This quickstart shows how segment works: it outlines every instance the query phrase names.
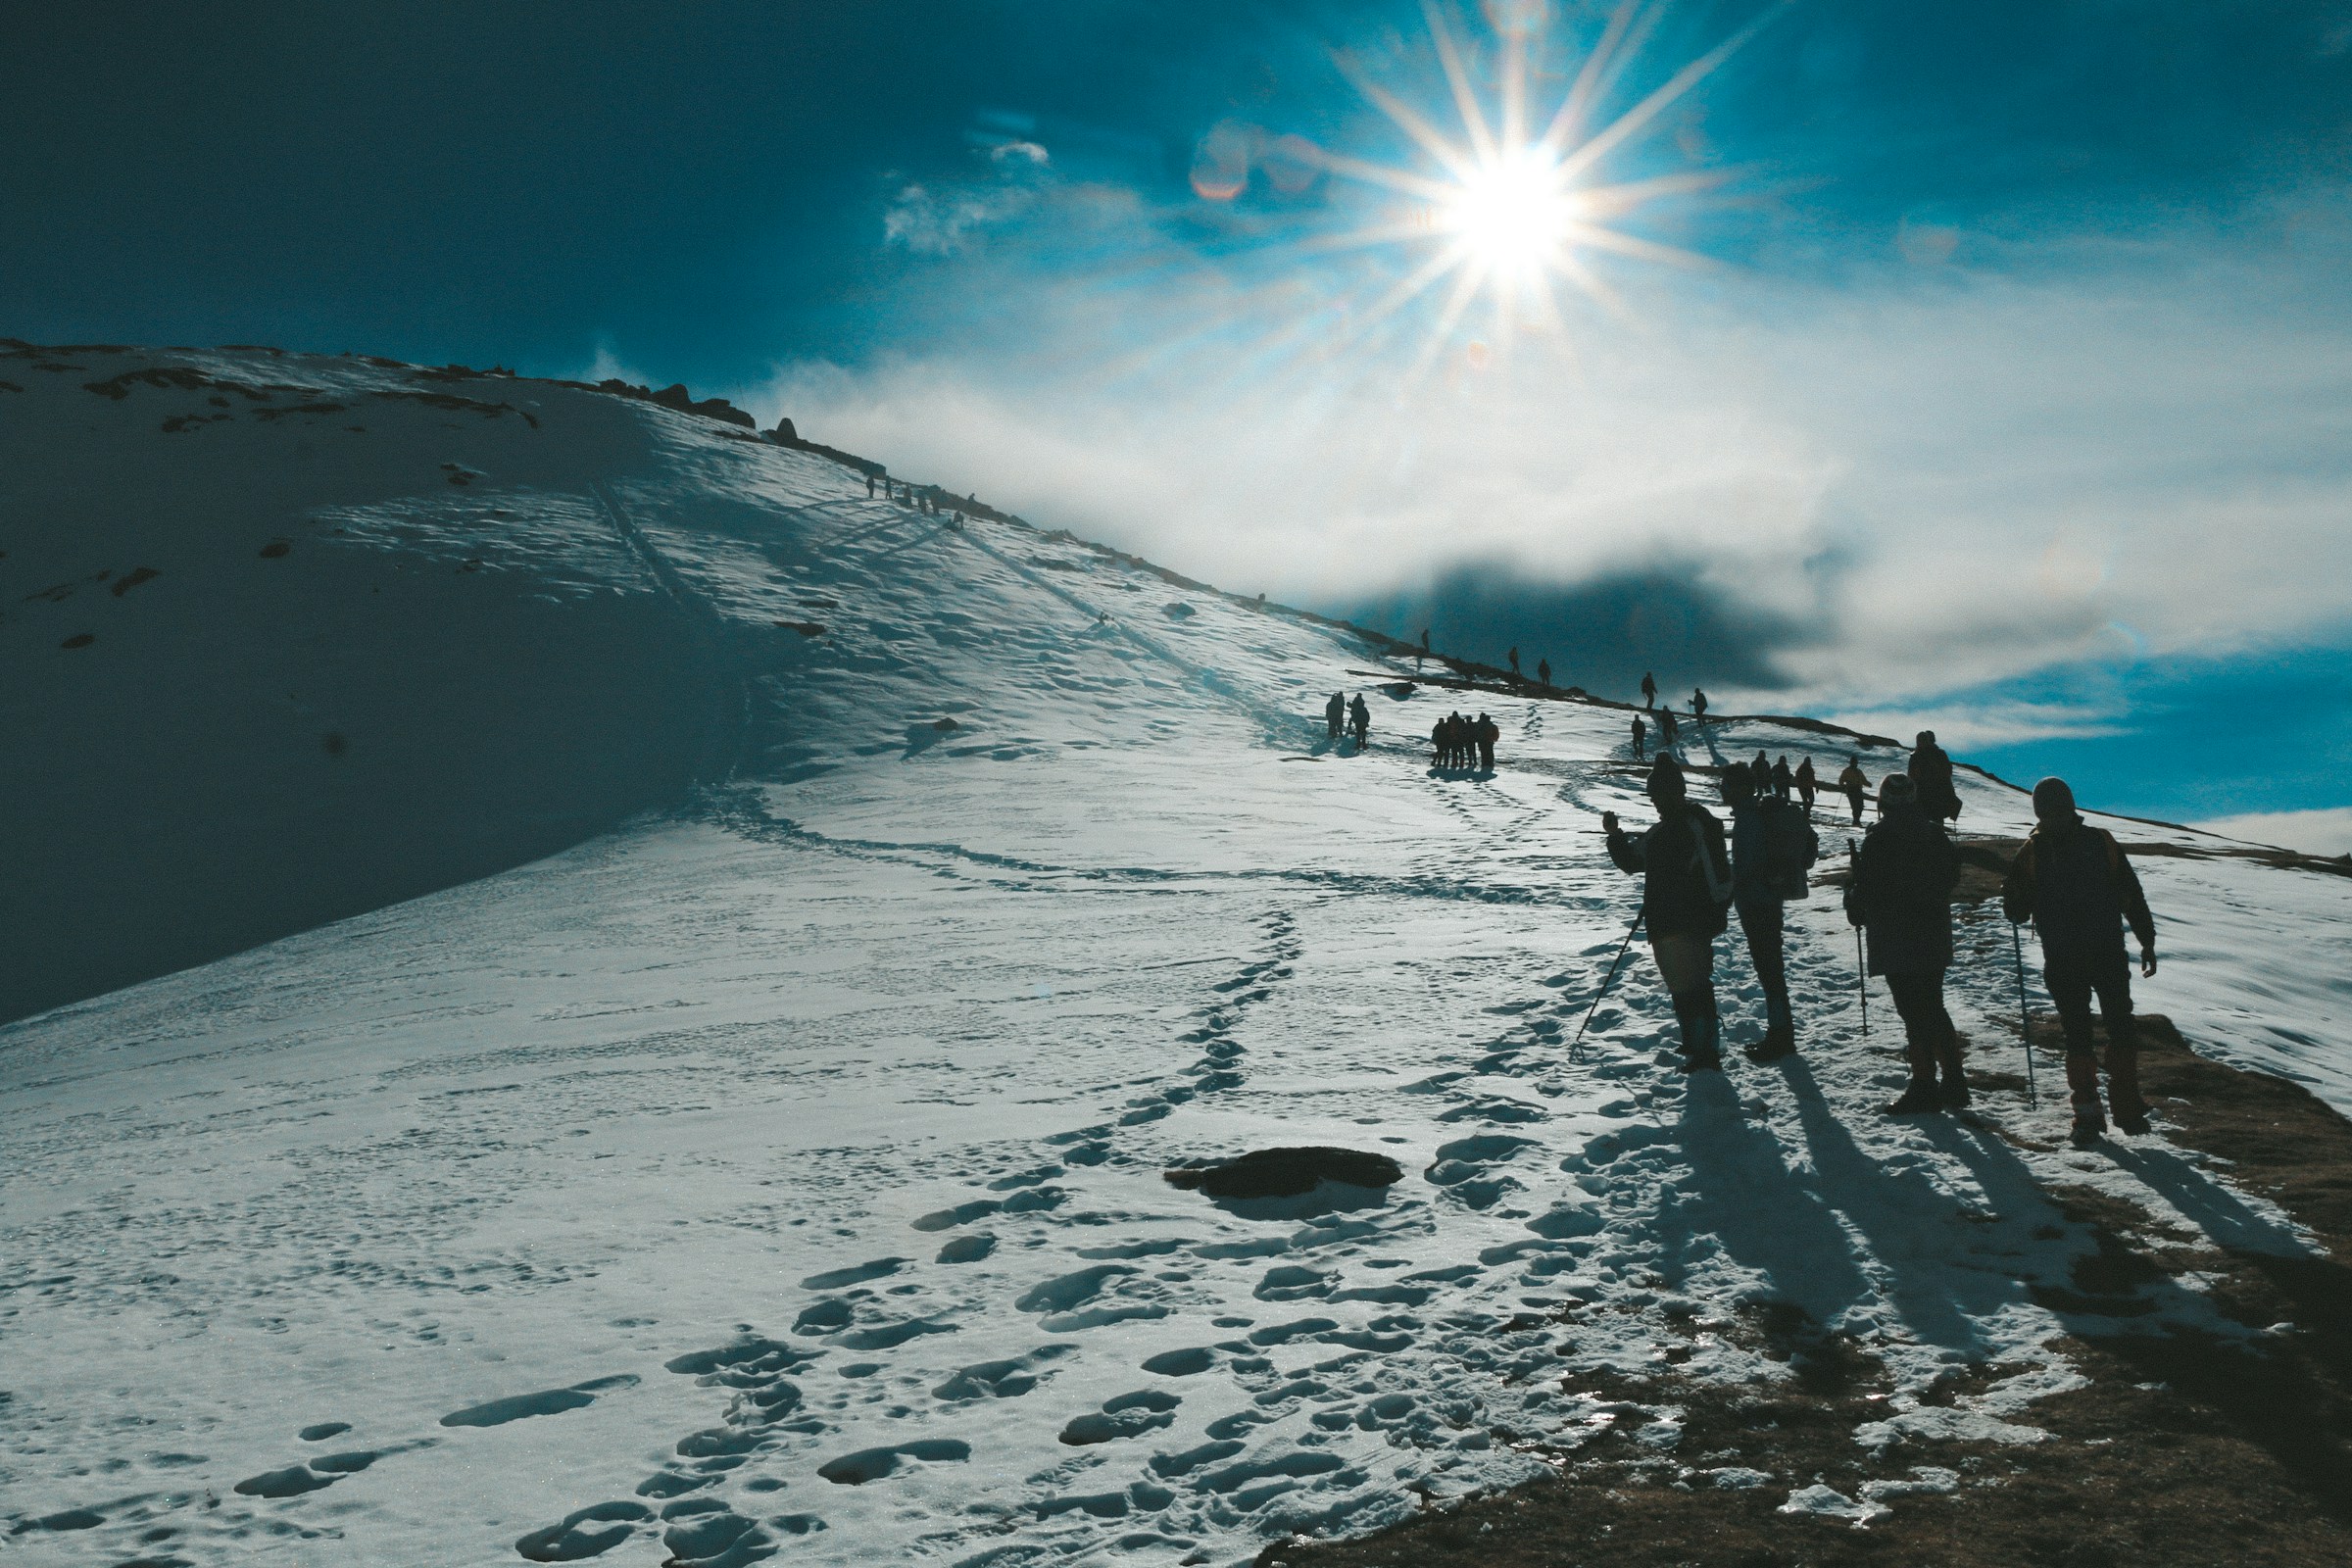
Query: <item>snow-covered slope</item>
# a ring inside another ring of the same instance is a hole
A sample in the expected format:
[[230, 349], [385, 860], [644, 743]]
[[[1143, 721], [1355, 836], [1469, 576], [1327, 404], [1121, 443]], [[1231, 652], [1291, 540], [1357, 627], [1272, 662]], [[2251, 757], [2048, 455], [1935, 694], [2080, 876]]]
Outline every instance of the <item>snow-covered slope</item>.
[[[2113, 1158], [2052, 1148], [2062, 1111], [1993, 1091], [1984, 1126], [1892, 1124], [1870, 1113], [1900, 1076], [1881, 1006], [1861, 1040], [1850, 937], [1825, 894], [1794, 917], [1803, 1063], [1690, 1083], [1664, 1068], [1665, 1002], [1639, 954], [1574, 1056], [1568, 1048], [1635, 906], [1598, 852], [1598, 811], [1642, 812], [1621, 710], [1490, 693], [1505, 765], [1492, 778], [1433, 775], [1414, 736], [1459, 701], [1331, 626], [1210, 593], [1009, 522], [956, 529], [877, 499], [850, 469], [666, 411], [534, 382], [458, 384], [356, 361], [76, 352], [72, 372], [0, 368], [10, 579], [73, 592], [7, 607], [10, 682], [15, 792], [67, 767], [43, 895], [91, 921], [149, 884], [107, 833], [194, 855], [274, 852], [247, 926], [207, 927], [211, 951], [310, 919], [311, 875], [347, 904], [446, 889], [0, 1029], [1, 1510], [18, 1559], [345, 1562], [1238, 1562], [1284, 1531], [1367, 1528], [1435, 1496], [1523, 1477], [1610, 1416], [1555, 1374], [1603, 1364], [1747, 1380], [1788, 1375], [1715, 1329], [1739, 1302], [1788, 1301], [1887, 1359], [1905, 1388], [1859, 1443], [2033, 1438], [2032, 1399], [2071, 1379], [2057, 1338], [2100, 1325], [2042, 1302], [2090, 1242], [2045, 1196], [2051, 1182], [2103, 1187], [2236, 1246], [2304, 1247], [2275, 1208], [2160, 1142]], [[2352, 881], [2221, 858], [2208, 837], [2123, 823], [2165, 929], [2167, 967], [2140, 995], [2207, 1048], [2296, 1074], [2352, 1107]], [[1392, 1153], [1407, 1172], [1393, 1189], [1219, 1203], [1159, 1179], [1177, 1161], [1302, 1143]], [[2007, 928], [1979, 910], [1964, 929], [1955, 1011], [1988, 1066], [2018, 1068]], [[217, 393], [137, 382], [120, 402], [81, 385], [150, 368], [291, 387], [208, 425], [160, 430]], [[1733, 719], [1689, 750], [1835, 757], [1836, 735]], [[111, 962], [116, 934], [7, 908], [11, 946]], [[1358, 758], [1323, 740], [1321, 699], [1343, 686], [1374, 704], [1374, 747]], [[1970, 776], [1965, 829], [2022, 832], [2023, 798]], [[2001, 1363], [1990, 1391], [1943, 1404], [1916, 1397], [1952, 1362]], [[2171, 1281], [2146, 1291], [2152, 1317], [2235, 1331]], [[1738, 943], [1722, 968], [1736, 1036], [1759, 1022]], [[367, 878], [330, 861], [370, 829], [389, 846]], [[667, 800], [552, 858], [474, 876]], [[199, 867], [173, 911], [236, 893]], [[509, 406], [496, 416], [404, 397], [413, 390]]]

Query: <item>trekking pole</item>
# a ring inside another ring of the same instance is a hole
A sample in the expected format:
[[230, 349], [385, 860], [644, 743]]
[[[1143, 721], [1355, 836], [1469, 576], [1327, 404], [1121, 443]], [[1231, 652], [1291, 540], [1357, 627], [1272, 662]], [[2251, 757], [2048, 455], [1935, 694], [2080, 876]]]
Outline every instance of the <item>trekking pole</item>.
[[[1867, 976], [1867, 968], [1862, 928], [1858, 925], [1854, 929], [1857, 953], [1857, 986], [1861, 1008], [1862, 1037], [1866, 1043], [1869, 1037]], [[1849, 887], [1854, 873], [1856, 855], [1854, 842], [1849, 837]]]
[[1578, 1033], [1571, 1045], [1570, 1057], [1574, 1059], [1597, 1007], [1613, 984], [1614, 977], [1636, 933], [1642, 925], [1645, 915], [1644, 911], [1639, 913], [1625, 936], [1604, 979], [1603, 985], [1597, 993]]
[[2022, 956], [2022, 937], [2018, 926], [2012, 923], [2012, 931], [2021, 1022], [2021, 1044], [2025, 1053], [2029, 1073], [2030, 1107], [2037, 1109], [2037, 1086], [2035, 1082], [2035, 1067], [2031, 1046], [2024, 966]]

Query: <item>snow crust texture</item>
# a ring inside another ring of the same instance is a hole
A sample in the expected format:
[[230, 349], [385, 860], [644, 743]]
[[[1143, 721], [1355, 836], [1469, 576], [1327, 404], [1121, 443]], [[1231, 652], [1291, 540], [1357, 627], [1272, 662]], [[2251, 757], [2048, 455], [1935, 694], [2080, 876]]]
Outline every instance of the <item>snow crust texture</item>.
[[[223, 737], [189, 719], [178, 768], [124, 739], [95, 799], [42, 798], [43, 822], [102, 858], [97, 825], [173, 778], [195, 793], [122, 828], [143, 855], [177, 854], [227, 798], [220, 854], [285, 832], [286, 856], [204, 944], [295, 935], [0, 1028], [1, 1544], [14, 1560], [755, 1563], [1241, 1563], [1281, 1534], [1368, 1530], [1437, 1500], [1533, 1476], [1625, 1413], [1561, 1386], [1592, 1368], [1750, 1383], [1789, 1375], [1728, 1330], [1741, 1305], [1770, 1303], [1885, 1360], [1898, 1389], [1857, 1443], [1916, 1455], [1913, 1477], [1856, 1497], [1680, 1446], [1671, 1406], [1639, 1433], [1695, 1485], [1782, 1488], [1789, 1509], [1854, 1520], [1961, 1482], [1935, 1461], [1941, 1441], [2037, 1442], [2033, 1401], [2077, 1383], [2055, 1340], [2100, 1329], [2061, 1289], [2092, 1242], [2047, 1196], [2062, 1182], [2125, 1196], [2185, 1234], [2292, 1253], [2310, 1245], [2276, 1208], [2160, 1138], [2077, 1155], [2048, 1075], [2039, 1110], [1995, 1088], [1977, 1121], [1876, 1117], [1902, 1078], [1883, 991], [1863, 1040], [1850, 935], [1826, 891], [1789, 910], [1801, 1057], [1685, 1080], [1663, 993], [1640, 951], [1569, 1051], [1636, 905], [1599, 851], [1598, 812], [1643, 815], [1621, 710], [1420, 686], [1344, 630], [1178, 583], [1072, 541], [995, 521], [957, 529], [866, 495], [850, 469], [661, 409], [532, 383], [440, 383], [360, 361], [74, 352], [70, 372], [0, 367], [0, 438], [73, 528], [10, 527], [2, 568], [68, 582], [70, 595], [7, 609], [12, 715], [74, 758], [144, 690], [252, 726]], [[2138, 860], [2169, 948], [2141, 1001], [2203, 1045], [2352, 1103], [2344, 1020], [2346, 883], [2244, 861], [2148, 854]], [[1223, 1200], [1162, 1180], [1170, 1166], [1298, 1146], [1391, 1156], [1402, 1181]], [[2018, 1071], [2009, 934], [1989, 908], [1963, 918], [1953, 1009], [1983, 1067]], [[1454, 705], [1489, 708], [1505, 735], [1496, 775], [1434, 774], [1417, 735]], [[1838, 736], [1733, 719], [1690, 743], [1693, 761], [1785, 752], [1843, 765]], [[340, 881], [338, 827], [282, 828], [317, 798], [318, 819], [376, 811], [384, 864]], [[2236, 1333], [2191, 1286], [2147, 1285], [2133, 1317]], [[2024, 798], [1967, 774], [1965, 831], [2022, 834]], [[1761, 1003], [1736, 939], [1718, 965], [1734, 1039], [1761, 1031]], [[1334, 749], [1319, 716], [1330, 690], [1367, 692], [1373, 747]], [[17, 403], [33, 409], [104, 506], [27, 457]], [[466, 755], [466, 734], [547, 692], [530, 743]], [[55, 846], [24, 869], [62, 907], [100, 909]], [[400, 898], [400, 870], [443, 890], [322, 925], [308, 910]], [[1982, 1394], [1926, 1396], [1961, 1363], [2010, 1370]], [[2211, 850], [2211, 837], [2120, 823], [2126, 842]], [[227, 628], [278, 617], [246, 662]], [[156, 572], [119, 596], [95, 572]]]

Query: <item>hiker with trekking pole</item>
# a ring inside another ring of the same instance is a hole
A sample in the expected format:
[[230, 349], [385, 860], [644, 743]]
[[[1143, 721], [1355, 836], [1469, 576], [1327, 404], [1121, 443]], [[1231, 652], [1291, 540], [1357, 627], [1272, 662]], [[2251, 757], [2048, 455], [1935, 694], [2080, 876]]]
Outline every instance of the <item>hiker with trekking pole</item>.
[[[2137, 1045], [2124, 926], [2137, 939], [2141, 978], [2153, 977], [2157, 968], [2154, 923], [2138, 879], [2113, 834], [2083, 822], [2067, 782], [2051, 776], [2037, 783], [2033, 796], [2037, 824], [2020, 849], [2003, 886], [2003, 907], [2014, 928], [2032, 920], [2041, 941], [2044, 983], [2059, 1015], [2065, 1041], [2066, 1073], [2073, 1112], [2070, 1140], [2078, 1148], [2095, 1148], [2106, 1131], [2090, 1014], [2094, 992], [2107, 1030], [2107, 1105], [2119, 1130], [2135, 1137], [2149, 1133], [2148, 1111], [2137, 1079]], [[2022, 942], [2020, 946], [2021, 1029], [2024, 1025]]]
[[1885, 779], [1881, 791], [1882, 818], [1866, 832], [1844, 899], [1848, 920], [1867, 934], [1867, 974], [1884, 976], [1903, 1024], [1910, 1082], [1901, 1096], [1884, 1108], [1888, 1115], [1921, 1114], [1967, 1108], [1971, 1101], [1958, 1039], [1943, 999], [1943, 978], [1954, 957], [1949, 897], [1959, 878], [1961, 861], [1941, 822], [1921, 808], [1913, 780], [1896, 773]]
[[1683, 769], [1670, 756], [1661, 755], [1650, 769], [1645, 790], [1660, 814], [1658, 822], [1637, 838], [1625, 834], [1614, 811], [1601, 816], [1611, 859], [1624, 873], [1643, 876], [1642, 907], [1636, 926], [1646, 925], [1653, 957], [1668, 990], [1682, 1033], [1685, 1072], [1721, 1070], [1720, 1022], [1713, 980], [1713, 939], [1726, 931], [1734, 878], [1722, 825], [1708, 810], [1689, 800]]
[[1807, 874], [1818, 854], [1818, 839], [1808, 821], [1788, 803], [1759, 797], [1748, 769], [1735, 764], [1721, 774], [1722, 796], [1732, 815], [1730, 842], [1735, 906], [1766, 1005], [1767, 1024], [1762, 1037], [1742, 1048], [1747, 1058], [1760, 1064], [1783, 1059], [1796, 1051], [1792, 1011], [1786, 973], [1784, 902], [1808, 896]]

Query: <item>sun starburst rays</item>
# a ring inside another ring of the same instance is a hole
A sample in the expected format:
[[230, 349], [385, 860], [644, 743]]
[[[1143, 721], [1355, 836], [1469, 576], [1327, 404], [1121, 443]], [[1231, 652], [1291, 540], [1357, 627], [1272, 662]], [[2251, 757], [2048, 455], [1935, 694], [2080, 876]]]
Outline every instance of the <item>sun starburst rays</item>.
[[1352, 228], [1322, 236], [1316, 248], [1335, 250], [1434, 243], [1435, 249], [1392, 283], [1351, 324], [1357, 337], [1447, 281], [1414, 365], [1426, 370], [1483, 293], [1494, 311], [1496, 344], [1508, 344], [1523, 318], [1533, 329], [1557, 336], [1566, 322], [1553, 285], [1563, 283], [1617, 316], [1626, 305], [1586, 260], [1595, 253], [1684, 268], [1707, 265], [1699, 255], [1625, 229], [1622, 221], [1660, 202], [1716, 188], [1731, 174], [1711, 170], [1611, 182], [1595, 177], [1607, 159], [1628, 146], [1742, 46], [1770, 19], [1770, 12], [1679, 70], [1616, 118], [1592, 130], [1594, 114], [1654, 29], [1662, 4], [1628, 0], [1614, 12], [1589, 53], [1576, 63], [1561, 100], [1534, 133], [1532, 91], [1544, 51], [1534, 8], [1503, 6], [1492, 56], [1493, 113], [1481, 95], [1477, 64], [1437, 0], [1422, 0], [1428, 29], [1459, 130], [1451, 133], [1343, 52], [1333, 58], [1347, 78], [1427, 160], [1419, 170], [1323, 151], [1319, 161], [1332, 175], [1388, 192], [1404, 203]]

